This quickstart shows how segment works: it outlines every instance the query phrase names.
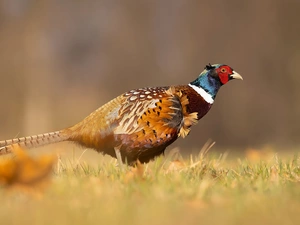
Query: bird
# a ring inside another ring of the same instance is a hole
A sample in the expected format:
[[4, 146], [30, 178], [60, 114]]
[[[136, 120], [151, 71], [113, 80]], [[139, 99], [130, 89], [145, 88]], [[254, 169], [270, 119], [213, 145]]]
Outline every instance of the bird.
[[54, 143], [65, 141], [70, 141], [78, 144], [84, 147], [93, 149], [103, 154], [107, 154], [117, 159], [122, 163], [126, 163], [131, 166], [138, 161], [141, 163], [147, 163], [163, 153], [167, 147], [180, 137], [184, 138], [190, 133], [191, 127], [197, 123], [211, 108], [215, 100], [217, 94], [221, 86], [227, 84], [230, 80], [237, 79], [243, 80], [242, 76], [227, 65], [223, 64], [208, 64], [195, 80], [185, 85], [179, 85], [156, 87], [150, 87], [135, 89], [124, 93], [113, 99], [96, 110], [80, 122], [70, 127], [54, 132], [0, 141], [0, 155], [12, 153], [15, 144], [27, 148], [33, 148]]

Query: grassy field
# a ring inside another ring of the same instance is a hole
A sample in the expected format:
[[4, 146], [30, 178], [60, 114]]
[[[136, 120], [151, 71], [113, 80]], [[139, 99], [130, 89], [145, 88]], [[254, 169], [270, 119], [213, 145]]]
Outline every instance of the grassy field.
[[300, 214], [300, 158], [296, 156], [286, 157], [282, 159], [275, 154], [270, 154], [261, 160], [255, 156], [253, 161], [246, 158], [229, 158], [224, 155], [214, 155], [204, 149], [199, 155], [184, 159], [182, 159], [175, 149], [166, 157], [161, 157], [146, 165], [139, 165], [135, 168], [126, 167], [122, 169], [116, 166], [116, 161], [109, 158], [96, 165], [91, 165], [83, 161], [79, 156], [72, 159], [58, 159], [51, 171], [50, 183], [47, 182], [46, 188], [31, 187], [31, 184], [25, 184], [21, 188], [13, 184], [1, 186], [0, 193], [1, 202], [0, 211], [0, 218], [1, 224], [132, 224], [265, 224], [299, 224]]

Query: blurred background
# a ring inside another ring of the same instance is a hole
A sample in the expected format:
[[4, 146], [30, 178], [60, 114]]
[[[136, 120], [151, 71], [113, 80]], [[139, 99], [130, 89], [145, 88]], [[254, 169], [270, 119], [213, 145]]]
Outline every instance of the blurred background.
[[218, 148], [243, 150], [247, 148], [257, 148], [268, 145], [274, 146], [278, 149], [299, 146], [300, 125], [298, 121], [300, 113], [299, 67], [300, 63], [300, 0], [264, 0], [242, 1], [237, 0], [219, 1], [188, 1], [180, 0], [158, 1], [134, 0], [127, 1], [115, 0], [86, 1], [72, 0], [59, 1], [55, 0], [0, 0], [0, 100], [1, 104], [0, 117], [0, 139], [5, 139], [57, 130], [74, 124], [111, 99], [126, 91], [136, 88], [148, 86], [162, 86], [176, 84], [186, 84], [195, 79], [207, 63], [227, 63], [243, 76], [244, 81], [232, 81], [221, 89], [212, 110], [195, 126], [187, 139], [176, 142], [172, 145], [187, 149], [200, 148], [209, 137], [216, 141]]

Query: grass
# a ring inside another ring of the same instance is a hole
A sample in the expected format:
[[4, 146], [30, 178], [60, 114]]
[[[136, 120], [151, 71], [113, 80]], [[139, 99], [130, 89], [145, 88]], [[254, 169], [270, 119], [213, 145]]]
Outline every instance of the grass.
[[0, 216], [1, 224], [134, 224], [278, 224], [298, 224], [300, 212], [300, 158], [296, 156], [282, 160], [276, 154], [271, 154], [263, 160], [257, 160], [251, 161], [246, 158], [242, 159], [236, 158], [230, 160], [223, 156], [211, 155], [202, 150], [201, 154], [184, 160], [174, 151], [166, 158], [161, 157], [146, 165], [139, 165], [135, 168], [127, 167], [123, 172], [116, 165], [116, 160], [109, 159], [96, 166], [77, 160], [60, 159], [54, 167], [51, 184], [41, 194], [26, 194], [22, 191], [14, 190], [4, 186], [0, 190], [1, 207]]

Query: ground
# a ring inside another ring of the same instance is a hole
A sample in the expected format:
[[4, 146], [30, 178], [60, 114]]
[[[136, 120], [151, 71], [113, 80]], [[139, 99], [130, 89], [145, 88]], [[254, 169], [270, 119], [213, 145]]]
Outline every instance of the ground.
[[[115, 159], [102, 157], [98, 164], [90, 164], [82, 159], [82, 155], [56, 160], [50, 173], [50, 177], [45, 178], [47, 182], [43, 181], [43, 185], [35, 185], [29, 182], [4, 184], [0, 190], [1, 206], [0, 214], [1, 224], [145, 224], [270, 224], [298, 224], [300, 215], [300, 193], [299, 189], [300, 171], [300, 158], [292, 154], [283, 157], [273, 152], [261, 154], [255, 150], [249, 150], [248, 155], [241, 157], [209, 152], [202, 149], [200, 154], [182, 158], [176, 149], [166, 156], [158, 158], [153, 162], [133, 168], [125, 166], [123, 169], [118, 167]], [[43, 159], [45, 163], [52, 161]]]

